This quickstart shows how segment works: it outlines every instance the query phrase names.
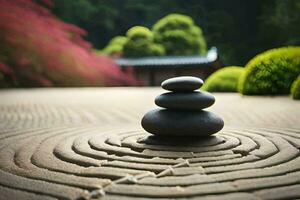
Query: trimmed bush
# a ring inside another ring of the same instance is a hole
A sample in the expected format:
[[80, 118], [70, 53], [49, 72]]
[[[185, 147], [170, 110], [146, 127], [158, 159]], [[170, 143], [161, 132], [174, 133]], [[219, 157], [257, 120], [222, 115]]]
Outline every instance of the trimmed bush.
[[300, 99], [300, 75], [298, 75], [298, 77], [293, 83], [291, 89], [291, 94], [294, 99]]
[[229, 66], [218, 70], [209, 76], [209, 77], [205, 82], [201, 89], [211, 92], [237, 92], [237, 90], [238, 80], [243, 73], [244, 72], [244, 68], [236, 66]]
[[164, 55], [165, 51], [162, 45], [156, 44], [153, 41], [153, 35], [151, 31], [148, 28], [140, 26], [135, 26], [128, 30], [126, 34], [128, 40], [124, 46], [124, 57], [139, 57], [156, 56], [160, 56]]
[[135, 26], [131, 28], [127, 31], [126, 35], [128, 39], [133, 40], [138, 40], [142, 39], [151, 40], [153, 39], [153, 35], [151, 31], [146, 27], [140, 26]]
[[248, 62], [245, 68], [245, 72], [239, 81], [238, 89], [240, 93], [248, 95], [265, 95], [284, 94], [288, 94], [292, 83], [296, 78], [300, 72], [300, 47], [284, 47], [266, 51], [256, 56]]
[[124, 36], [115, 36], [117, 37], [112, 38], [108, 44], [103, 50], [102, 52], [105, 54], [110, 55], [122, 55], [123, 53], [123, 48], [126, 43], [128, 39]]
[[171, 14], [164, 17], [157, 22], [153, 27], [154, 41], [157, 43], [162, 44], [165, 49], [167, 55], [191, 55], [204, 54], [206, 51], [206, 43], [204, 38], [202, 34], [202, 30], [196, 25], [191, 17], [185, 15], [177, 14]]

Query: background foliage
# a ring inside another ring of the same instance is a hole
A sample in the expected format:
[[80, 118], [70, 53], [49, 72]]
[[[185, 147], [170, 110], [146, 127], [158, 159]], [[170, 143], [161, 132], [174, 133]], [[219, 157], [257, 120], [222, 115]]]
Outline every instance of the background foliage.
[[87, 33], [75, 25], [65, 23], [54, 16], [44, 7], [30, 0], [0, 0], [0, 87], [20, 86], [24, 87], [41, 86], [98, 86], [121, 85], [131, 84], [134, 80], [131, 76], [124, 74], [114, 62], [110, 58], [103, 56], [96, 56], [91, 50], [91, 44], [81, 38]]
[[238, 92], [238, 83], [239, 79], [242, 75], [244, 73], [244, 69], [243, 67], [235, 66], [229, 66], [218, 70], [209, 76], [209, 77], [205, 82], [201, 89], [204, 90], [211, 92]]
[[[14, 86], [50, 86], [105, 85], [126, 85], [135, 82], [129, 74], [124, 74], [109, 57], [96, 55], [92, 45], [99, 49], [103, 47], [110, 41], [104, 51], [119, 57], [125, 50], [127, 55], [134, 56], [138, 51], [146, 55], [178, 54], [178, 48], [168, 48], [169, 42], [187, 44], [185, 49], [194, 52], [205, 52], [205, 41], [198, 36], [204, 35], [208, 47], [216, 46], [225, 64], [243, 66], [247, 64], [241, 91], [245, 94], [279, 94], [288, 92], [293, 81], [299, 73], [297, 66], [299, 56], [289, 58], [291, 53], [286, 57], [279, 53], [264, 53], [254, 58], [255, 62], [247, 62], [256, 55], [269, 49], [285, 46], [300, 46], [300, 0], [254, 0], [250, 1], [230, 0], [151, 0], [33, 0], [0, 0], [0, 84], [5, 87]], [[262, 81], [263, 77], [268, 77], [269, 70], [277, 75]], [[171, 13], [177, 13], [181, 15], [171, 15], [170, 20], [164, 17]], [[125, 34], [129, 28], [127, 37], [120, 36]], [[188, 36], [183, 37], [182, 29]], [[198, 44], [194, 48], [188, 44]], [[254, 88], [247, 85], [255, 84]], [[283, 52], [275, 50], [270, 52]], [[185, 17], [180, 14], [191, 16]], [[161, 42], [162, 46], [156, 43]]]
[[108, 44], [103, 50], [103, 53], [108, 55], [117, 56], [122, 56], [123, 52], [123, 48], [125, 44], [126, 44], [128, 40], [127, 37], [123, 36], [116, 36], [112, 38]]
[[155, 56], [159, 56], [164, 55], [165, 52], [163, 47], [161, 45], [157, 44], [154, 43], [153, 34], [148, 28], [140, 26], [134, 26], [127, 31], [126, 35], [128, 40], [124, 45], [124, 56], [127, 57], [134, 57]]
[[124, 35], [129, 28], [137, 25], [141, 25], [150, 28], [156, 21], [170, 13], [179, 13], [191, 16], [201, 28], [206, 39], [208, 47], [215, 46], [218, 48], [222, 58], [227, 65], [245, 65], [247, 61], [257, 54], [271, 48], [290, 45], [300, 45], [300, 0], [253, 0], [249, 1], [233, 0], [151, 0], [63, 0], [54, 0], [55, 5], [52, 10], [58, 17], [66, 21], [78, 25], [88, 31], [86, 39], [99, 49], [102, 49], [109, 41], [113, 37], [119, 35]]
[[294, 99], [300, 99], [300, 73], [297, 78], [293, 83], [291, 89], [291, 94]]
[[204, 54], [206, 51], [206, 43], [204, 37], [203, 37], [201, 28], [197, 26], [194, 22], [192, 18], [186, 15], [176, 14], [169, 14], [156, 22], [153, 26], [153, 30], [154, 38], [155, 42], [162, 44], [166, 52], [166, 55], [191, 55]]
[[269, 50], [260, 54], [259, 54], [249, 61], [245, 67], [245, 72], [239, 81], [239, 92], [243, 94], [252, 95], [287, 94], [290, 92], [290, 88], [293, 82], [297, 77], [300, 73], [300, 47], [283, 47]]

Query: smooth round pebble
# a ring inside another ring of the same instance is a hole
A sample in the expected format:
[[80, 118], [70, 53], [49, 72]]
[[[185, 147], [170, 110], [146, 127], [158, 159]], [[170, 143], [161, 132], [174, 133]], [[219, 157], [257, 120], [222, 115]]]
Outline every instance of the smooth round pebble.
[[173, 109], [198, 110], [200, 110], [209, 107], [214, 104], [215, 100], [214, 96], [207, 92], [198, 92], [182, 93], [178, 93], [168, 92], [170, 93], [165, 93], [160, 95], [155, 98], [155, 103], [156, 105], [164, 108]]
[[205, 137], [215, 133], [219, 131], [223, 128], [224, 124], [223, 120], [218, 116], [212, 112], [204, 111], [187, 111], [179, 110], [159, 109], [155, 109], [145, 114], [141, 122], [142, 127], [147, 131], [155, 135], [183, 136], [201, 136]]
[[199, 89], [203, 84], [203, 80], [199, 78], [190, 76], [180, 76], [182, 77], [177, 77], [168, 79], [164, 81], [163, 81], [161, 85], [163, 89], [176, 92], [190, 92]]

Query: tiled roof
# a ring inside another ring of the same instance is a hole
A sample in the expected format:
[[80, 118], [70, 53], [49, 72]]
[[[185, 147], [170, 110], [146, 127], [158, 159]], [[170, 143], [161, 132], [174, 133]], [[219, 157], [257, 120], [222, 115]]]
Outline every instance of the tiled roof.
[[189, 65], [206, 64], [211, 63], [217, 60], [218, 56], [216, 47], [212, 47], [207, 53], [206, 55], [185, 56], [159, 56], [153, 57], [133, 58], [119, 58], [114, 60], [119, 64], [119, 65], [124, 67], [131, 66], [135, 67], [136, 66], [166, 66], [185, 65]]

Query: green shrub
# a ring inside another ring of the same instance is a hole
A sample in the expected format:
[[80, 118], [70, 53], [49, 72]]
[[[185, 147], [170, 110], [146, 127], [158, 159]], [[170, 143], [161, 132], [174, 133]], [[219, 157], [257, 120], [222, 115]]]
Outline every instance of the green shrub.
[[243, 74], [244, 70], [244, 68], [236, 66], [229, 66], [218, 70], [209, 76], [207, 80], [205, 82], [201, 89], [211, 92], [237, 92], [238, 78]]
[[157, 43], [162, 44], [165, 49], [167, 55], [191, 55], [204, 54], [206, 51], [206, 43], [204, 38], [202, 34], [202, 30], [196, 25], [191, 17], [185, 15], [177, 14], [171, 14], [166, 16], [161, 19], [153, 26], [153, 30], [154, 40]]
[[123, 53], [123, 48], [128, 39], [124, 36], [117, 36], [113, 38], [112, 38], [108, 44], [103, 50], [102, 52], [105, 54], [110, 55], [122, 55]]
[[142, 26], [135, 26], [131, 28], [127, 31], [126, 35], [127, 37], [127, 38], [131, 40], [135, 40], [144, 39], [151, 40], [153, 39], [153, 35], [151, 31], [147, 28]]
[[290, 90], [291, 85], [300, 72], [300, 47], [284, 47], [266, 51], [256, 56], [248, 62], [245, 68], [245, 72], [239, 81], [238, 89], [240, 93], [248, 95], [257, 95], [280, 94], [288, 94]]
[[165, 50], [163, 46], [159, 44], [152, 43], [149, 47], [150, 51], [148, 54], [148, 55], [155, 56], [161, 56], [165, 55]]
[[293, 83], [291, 89], [291, 94], [294, 99], [300, 99], [300, 76], [299, 74], [297, 78]]
[[127, 38], [124, 36], [115, 36], [114, 39], [113, 37], [109, 43], [110, 44], [116, 44], [123, 45], [127, 42]]
[[102, 53], [106, 54], [107, 55], [122, 55], [123, 51], [123, 46], [119, 45], [115, 45], [115, 44], [113, 45], [109, 45], [103, 49]]
[[136, 57], [157, 56], [161, 56], [165, 53], [164, 49], [162, 45], [156, 44], [153, 41], [153, 35], [151, 31], [148, 28], [140, 26], [135, 26], [128, 30], [126, 34], [128, 40], [125, 44], [123, 49], [124, 53], [124, 57]]

